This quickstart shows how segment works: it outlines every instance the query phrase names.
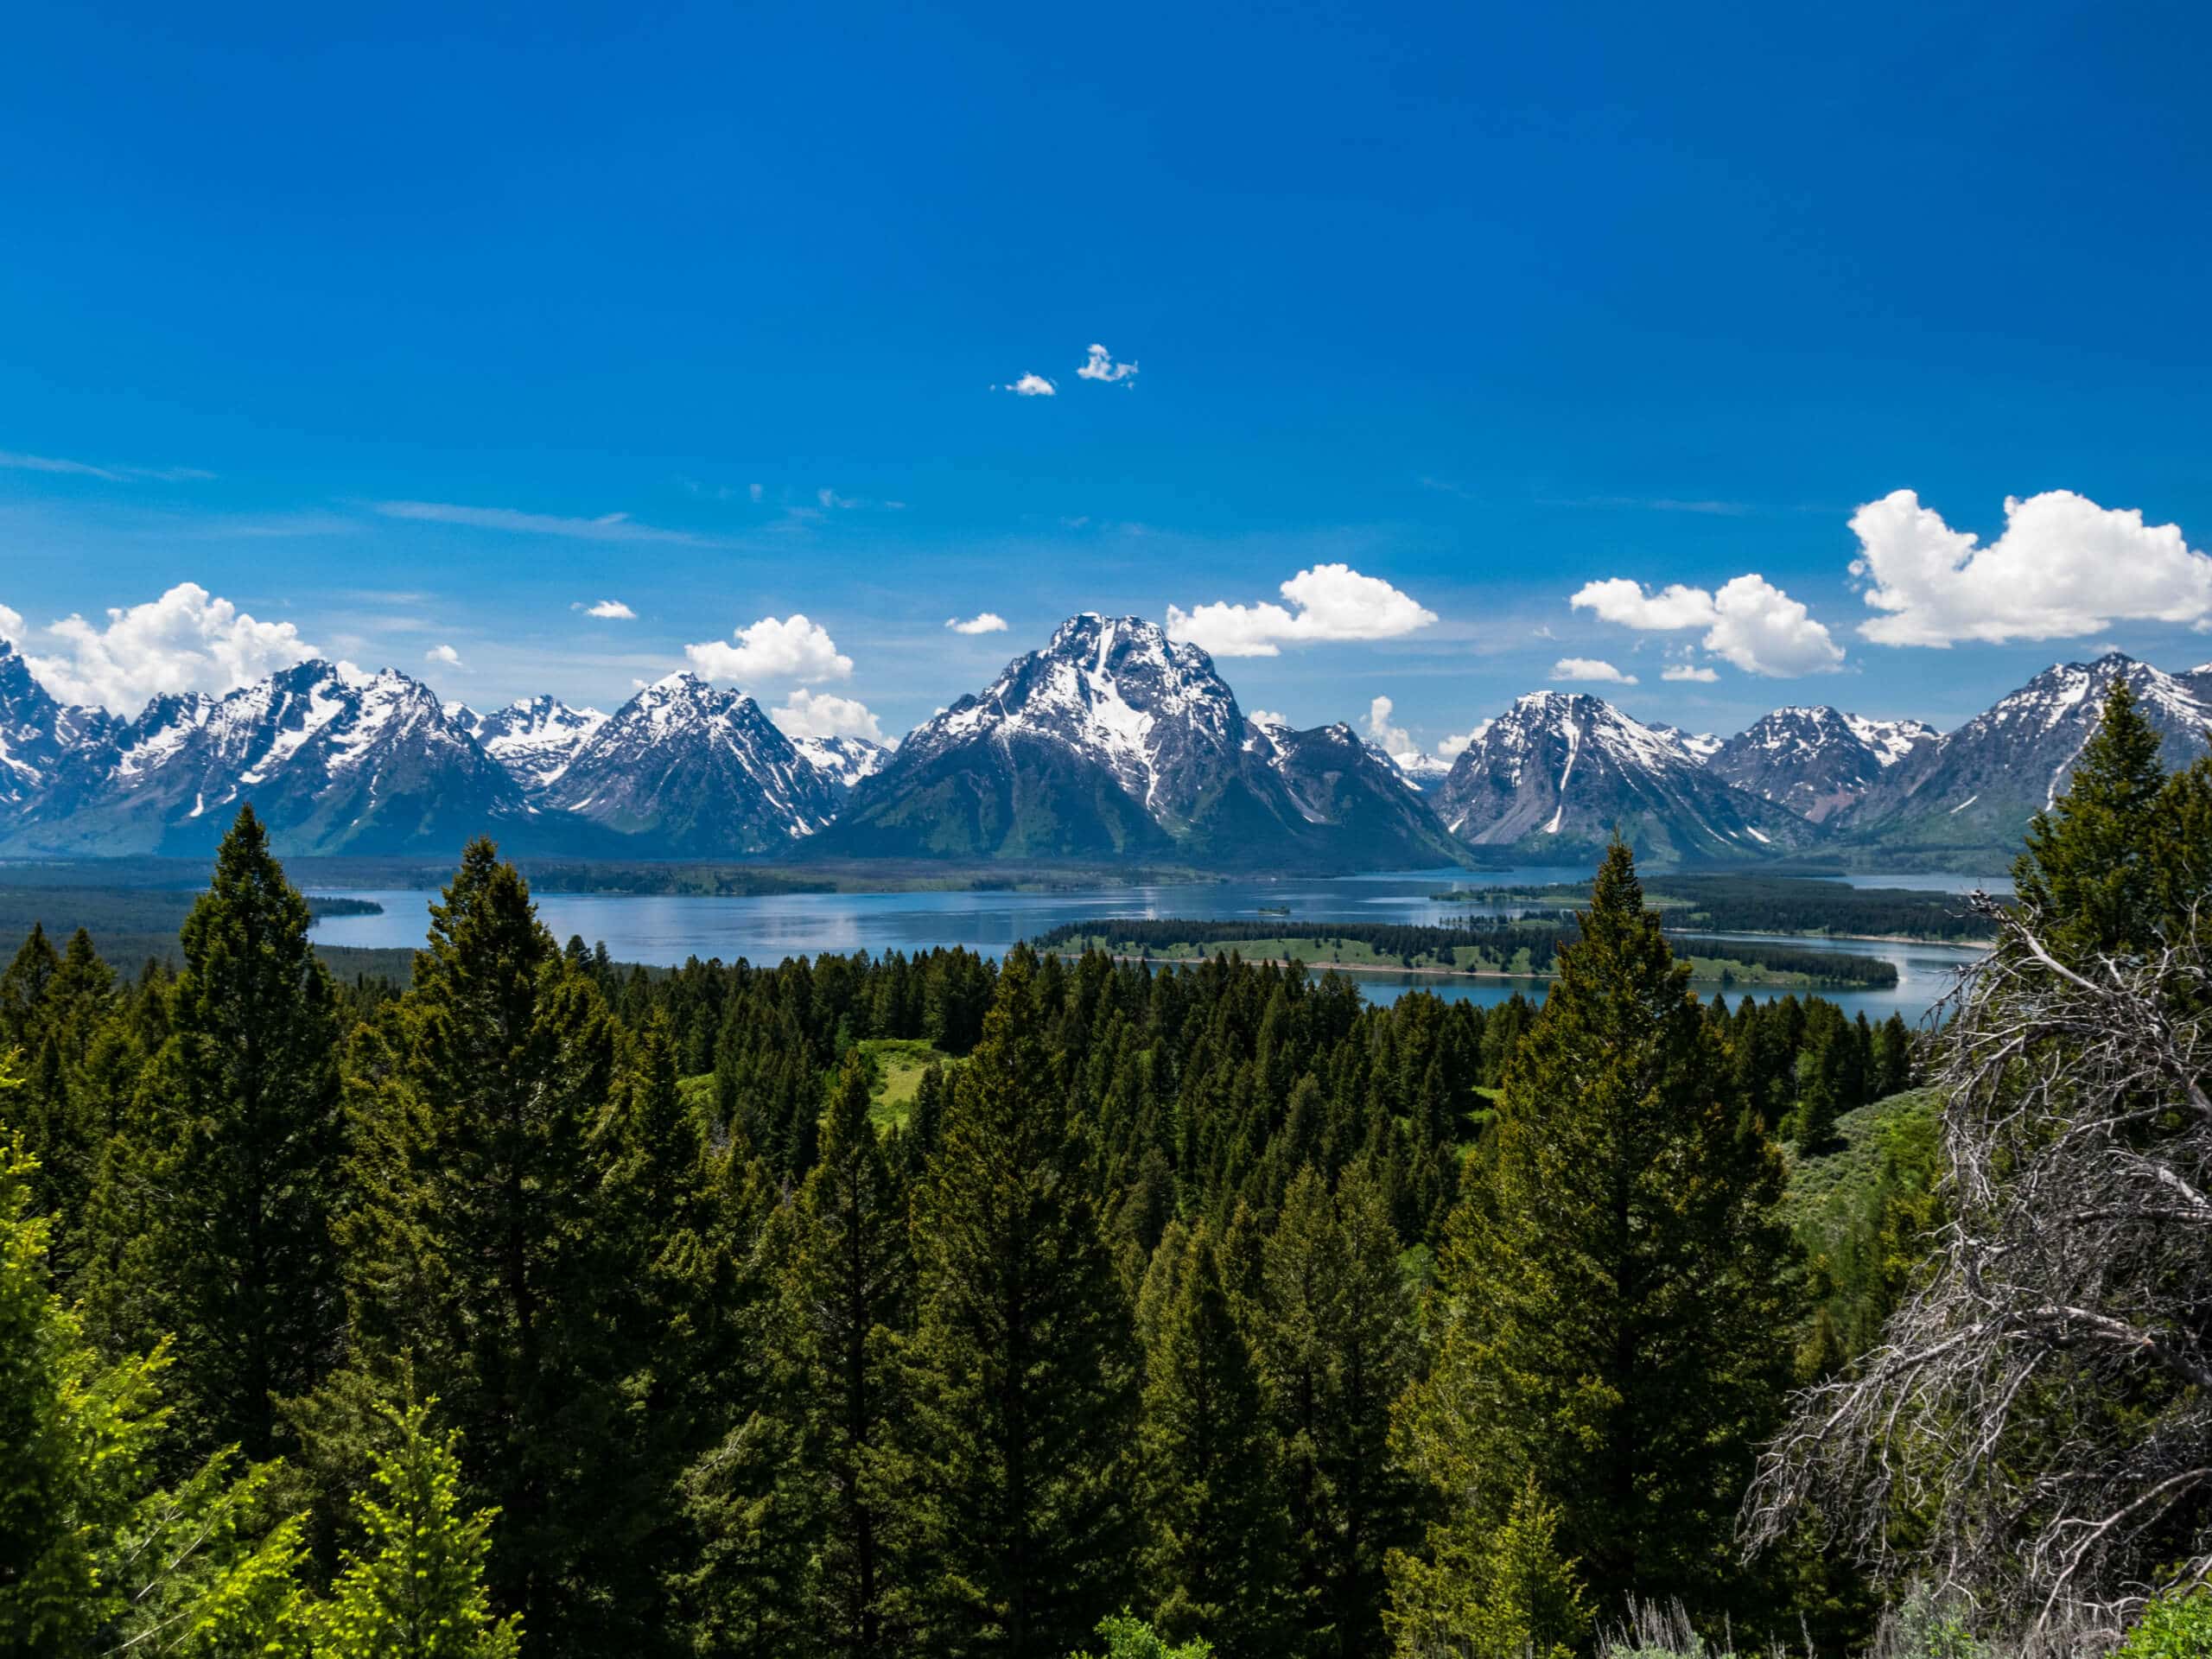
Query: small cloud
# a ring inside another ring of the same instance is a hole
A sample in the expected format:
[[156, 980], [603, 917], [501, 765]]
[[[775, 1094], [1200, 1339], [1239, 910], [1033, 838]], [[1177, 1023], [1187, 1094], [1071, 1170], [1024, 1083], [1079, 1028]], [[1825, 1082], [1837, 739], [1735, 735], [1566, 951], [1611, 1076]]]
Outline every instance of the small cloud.
[[511, 532], [613, 543], [663, 543], [703, 545], [702, 538], [683, 531], [657, 528], [632, 522], [626, 512], [613, 512], [589, 518], [535, 513], [505, 508], [484, 508], [458, 504], [397, 500], [374, 503], [374, 510], [383, 516], [410, 521], [431, 522]]
[[97, 464], [68, 459], [0, 451], [0, 468], [63, 475], [89, 477], [110, 482], [153, 481], [168, 482], [207, 481], [218, 475], [199, 468], [182, 467], [152, 467], [112, 464]]
[[1702, 648], [1745, 671], [1769, 677], [1788, 677], [1838, 670], [1845, 657], [1824, 625], [1812, 618], [1807, 607], [1755, 573], [1738, 576], [1712, 591], [1678, 583], [1649, 594], [1634, 580], [1618, 578], [1587, 583], [1571, 597], [1573, 608], [1591, 610], [1605, 621], [1643, 632], [1678, 632], [1703, 628]]
[[825, 486], [817, 491], [817, 499], [823, 510], [851, 510], [862, 505], [859, 499], [842, 496]]
[[1015, 381], [1007, 385], [992, 386], [991, 390], [1008, 391], [1025, 397], [1057, 396], [1057, 387], [1051, 380], [1033, 372], [1025, 372]]
[[635, 620], [636, 613], [624, 602], [612, 599], [604, 599], [597, 602], [587, 605], [581, 601], [572, 604], [570, 609], [581, 611], [590, 617], [606, 620]]
[[1435, 753], [1441, 760], [1455, 760], [1466, 750], [1480, 741], [1492, 723], [1485, 719], [1465, 734], [1447, 735], [1435, 746]]
[[757, 505], [763, 501], [765, 494], [764, 486], [757, 481], [747, 485], [747, 493], [752, 502]]
[[1116, 363], [1105, 346], [1092, 343], [1087, 349], [1087, 361], [1076, 371], [1078, 378], [1109, 384], [1133, 380], [1139, 373], [1139, 365], [1135, 361]]
[[1533, 637], [1539, 639], [1548, 641], [1555, 640], [1557, 637], [1548, 624], [1541, 624], [1533, 630]]
[[1342, 563], [1314, 565], [1282, 583], [1278, 589], [1295, 610], [1268, 601], [1253, 605], [1213, 602], [1188, 612], [1170, 605], [1166, 629], [1173, 639], [1197, 643], [1214, 655], [1224, 657], [1271, 657], [1279, 655], [1281, 643], [1381, 639], [1401, 637], [1437, 621], [1436, 614], [1386, 582], [1363, 575]]
[[1636, 676], [1624, 673], [1606, 660], [1583, 658], [1562, 658], [1554, 664], [1550, 677], [1554, 681], [1629, 684], [1638, 683]]
[[462, 667], [462, 660], [456, 649], [448, 644], [442, 644], [433, 647], [425, 653], [425, 661], [455, 668]]
[[1249, 710], [1248, 717], [1253, 723], [1263, 728], [1273, 729], [1290, 729], [1290, 723], [1283, 715], [1277, 711], [1261, 709]]
[[0, 639], [13, 644], [21, 641], [23, 632], [23, 620], [20, 613], [3, 604], [0, 604]]
[[1376, 696], [1371, 699], [1366, 722], [1368, 735], [1394, 756], [1411, 750], [1414, 747], [1409, 734], [1405, 728], [1390, 724], [1394, 709], [1394, 700], [1387, 696]]
[[811, 683], [851, 677], [853, 659], [839, 652], [826, 630], [798, 612], [786, 619], [764, 618], [734, 632], [735, 645], [723, 640], [687, 645], [685, 653], [696, 670], [707, 678], [751, 683], [764, 681]]
[[978, 635], [1007, 631], [1008, 623], [995, 613], [985, 611], [969, 620], [948, 619], [944, 625], [950, 631], [965, 635]]
[[782, 706], [770, 709], [769, 717], [786, 735], [795, 739], [845, 736], [857, 737], [878, 743], [886, 741], [877, 716], [859, 700], [830, 694], [817, 694], [803, 687], [793, 690]]
[[1709, 683], [1718, 681], [1718, 672], [1709, 666], [1699, 665], [1684, 663], [1669, 664], [1662, 670], [1661, 679], [1667, 682]]

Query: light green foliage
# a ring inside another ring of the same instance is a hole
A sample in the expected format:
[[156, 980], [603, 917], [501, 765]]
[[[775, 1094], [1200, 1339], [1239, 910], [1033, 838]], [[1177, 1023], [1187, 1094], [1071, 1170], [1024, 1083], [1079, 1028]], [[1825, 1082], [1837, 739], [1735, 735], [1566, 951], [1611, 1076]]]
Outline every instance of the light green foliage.
[[388, 1440], [376, 1452], [369, 1489], [355, 1493], [353, 1503], [363, 1543], [348, 1554], [327, 1599], [313, 1607], [308, 1618], [315, 1659], [511, 1659], [518, 1650], [521, 1632], [518, 1619], [493, 1618], [482, 1580], [494, 1512], [487, 1509], [463, 1515], [455, 1434], [435, 1435], [427, 1427], [429, 1405], [408, 1399], [382, 1408]]
[[1098, 1654], [1077, 1653], [1071, 1655], [1069, 1659], [1210, 1659], [1215, 1649], [1204, 1638], [1194, 1637], [1181, 1645], [1171, 1645], [1147, 1624], [1126, 1612], [1101, 1621], [1096, 1632], [1107, 1644]]
[[2200, 1585], [2186, 1593], [2169, 1593], [2150, 1602], [2119, 1649], [2115, 1659], [2202, 1659], [2212, 1653], [2212, 1589]]
[[1431, 1528], [1426, 1559], [1398, 1551], [1390, 1556], [1391, 1604], [1384, 1620], [1400, 1659], [1570, 1659], [1590, 1628], [1591, 1612], [1572, 1561], [1560, 1559], [1557, 1541], [1559, 1510], [1544, 1503], [1531, 1480], [1516, 1497], [1502, 1526], [1485, 1530], [1461, 1519]]

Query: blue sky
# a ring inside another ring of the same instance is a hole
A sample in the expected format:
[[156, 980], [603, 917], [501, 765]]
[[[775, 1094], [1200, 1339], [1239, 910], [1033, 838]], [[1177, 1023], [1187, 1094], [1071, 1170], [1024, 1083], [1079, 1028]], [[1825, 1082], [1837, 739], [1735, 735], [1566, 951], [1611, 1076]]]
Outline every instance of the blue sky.
[[[954, 7], [132, 8], [78, 3], [12, 10], [0, 307], [0, 608], [58, 683], [140, 690], [184, 631], [214, 641], [187, 677], [258, 662], [233, 616], [181, 601], [103, 642], [106, 607], [149, 604], [185, 582], [325, 653], [401, 667], [479, 704], [543, 689], [607, 706], [719, 639], [766, 700], [849, 698], [894, 734], [988, 677], [1071, 611], [1247, 607], [1213, 632], [1278, 653], [1220, 660], [1243, 702], [1310, 724], [1393, 699], [1393, 723], [1427, 747], [1525, 691], [1603, 664], [1637, 684], [1594, 685], [1640, 715], [1728, 731], [1788, 701], [1955, 722], [2049, 662], [2113, 643], [2172, 668], [2212, 657], [2212, 445], [2207, 444], [2212, 119], [2196, 84], [2212, 19], [2196, 7]], [[1343, 564], [1435, 620], [1395, 628], [1371, 607], [1300, 612], [1281, 585]], [[1935, 569], [1946, 528], [1997, 541], [2012, 499], [2058, 491], [1978, 569]], [[1880, 517], [1891, 611], [1868, 606], [1855, 511], [1909, 489]], [[801, 613], [835, 648], [747, 655], [736, 631]], [[1138, 372], [1110, 383], [1077, 377], [1094, 341]], [[1007, 630], [961, 636], [943, 624], [988, 611]], [[1052, 397], [993, 389], [1046, 377]]]

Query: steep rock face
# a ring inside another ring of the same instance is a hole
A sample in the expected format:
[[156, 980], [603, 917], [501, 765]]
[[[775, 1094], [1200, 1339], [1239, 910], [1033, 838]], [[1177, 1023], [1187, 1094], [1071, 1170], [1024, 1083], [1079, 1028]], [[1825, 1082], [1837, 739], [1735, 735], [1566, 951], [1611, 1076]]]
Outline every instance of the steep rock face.
[[1723, 747], [1726, 740], [1713, 733], [1691, 733], [1683, 728], [1663, 722], [1649, 722], [1649, 728], [1671, 742], [1688, 759], [1700, 764], [1708, 763]]
[[1601, 699], [1584, 694], [1543, 691], [1523, 696], [1488, 726], [1455, 765], [1440, 791], [1440, 815], [1451, 831], [1471, 844], [1513, 848], [1534, 855], [1583, 855], [1617, 831], [1643, 855], [1662, 860], [1746, 858], [1805, 844], [1815, 832], [1802, 820], [1708, 773], [1672, 739], [1625, 715]]
[[633, 841], [650, 855], [751, 855], [781, 850], [825, 826], [836, 813], [840, 791], [805, 760], [748, 695], [717, 688], [687, 672], [671, 675], [642, 690], [582, 742], [543, 794], [543, 803]]
[[527, 794], [537, 795], [556, 783], [579, 750], [607, 721], [608, 715], [591, 708], [575, 709], [551, 696], [539, 695], [483, 715], [461, 708], [456, 716], [485, 750]]
[[1418, 785], [1399, 761], [1359, 737], [1349, 725], [1341, 722], [1300, 732], [1275, 727], [1262, 733], [1273, 748], [1272, 764], [1300, 813], [1313, 825], [1326, 826], [1347, 846], [1372, 849], [1376, 867], [1425, 868], [1457, 862], [1459, 852]]
[[458, 848], [470, 835], [525, 830], [531, 817], [517, 785], [445, 712], [429, 688], [392, 670], [372, 675], [311, 660], [219, 697], [194, 694], [161, 697], [104, 741], [80, 747], [67, 756], [15, 825], [10, 849], [81, 855], [143, 853], [196, 855], [212, 850], [242, 802], [251, 801], [281, 854], [382, 853]]
[[104, 710], [73, 707], [57, 701], [32, 674], [25, 659], [5, 639], [0, 639], [0, 835], [4, 833], [7, 822], [49, 783], [69, 756], [81, 750], [98, 749], [110, 741], [121, 723]]
[[[1171, 641], [1155, 622], [1085, 613], [1064, 623], [1046, 647], [1015, 658], [982, 694], [965, 697], [908, 735], [886, 767], [855, 788], [850, 804], [817, 850], [847, 855], [1090, 859], [1169, 856], [1215, 867], [1377, 868], [1402, 855], [1398, 844], [1363, 840], [1370, 815], [1358, 812], [1359, 826], [1331, 815], [1370, 791], [1389, 800], [1408, 791], [1363, 755], [1325, 787], [1318, 750], [1305, 772], [1291, 757], [1303, 750], [1248, 722], [1203, 649]], [[1305, 777], [1302, 798], [1292, 775]]]
[[828, 781], [846, 791], [882, 769], [893, 752], [891, 747], [858, 736], [793, 737], [791, 741], [798, 754]]
[[1760, 798], [1817, 823], [1849, 813], [1888, 770], [1937, 735], [1932, 728], [1916, 721], [1883, 721], [1848, 715], [1827, 705], [1777, 709], [1719, 747], [1706, 764], [1713, 773]]
[[2168, 674], [2118, 652], [2091, 662], [2056, 664], [1964, 725], [1919, 747], [1885, 773], [1851, 816], [1852, 839], [1893, 849], [2000, 856], [2017, 851], [2033, 814], [2047, 808], [2067, 786], [2075, 761], [2095, 729], [2108, 689], [2117, 677], [2127, 679], [2148, 719], [2164, 734], [2164, 759], [2168, 767], [2185, 766], [2204, 752], [2203, 732], [2212, 722], [2212, 701], [2189, 679]]

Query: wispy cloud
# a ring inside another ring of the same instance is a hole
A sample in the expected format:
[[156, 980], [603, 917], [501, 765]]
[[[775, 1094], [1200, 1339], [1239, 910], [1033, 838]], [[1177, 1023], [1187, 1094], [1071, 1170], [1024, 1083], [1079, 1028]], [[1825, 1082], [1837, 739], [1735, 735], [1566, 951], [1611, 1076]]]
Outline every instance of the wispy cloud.
[[1662, 497], [1599, 496], [1571, 498], [1547, 498], [1540, 505], [1560, 507], [1638, 511], [1729, 517], [1747, 517], [1759, 511], [1753, 504], [1732, 500]]
[[974, 635], [1005, 632], [1008, 626], [1005, 619], [995, 613], [985, 611], [970, 619], [948, 619], [944, 625], [947, 629], [963, 635]]
[[637, 523], [623, 512], [589, 518], [557, 516], [506, 508], [404, 500], [375, 502], [374, 510], [384, 516], [404, 520], [439, 523], [508, 532], [614, 543], [653, 543], [709, 545], [708, 539], [687, 532]]
[[108, 482], [158, 481], [162, 482], [207, 481], [216, 478], [216, 474], [198, 468], [183, 467], [153, 467], [116, 464], [98, 464], [71, 459], [0, 451], [0, 468], [53, 474], [95, 478]]
[[1140, 372], [1136, 361], [1116, 362], [1104, 345], [1094, 343], [1087, 347], [1087, 361], [1075, 371], [1078, 378], [1109, 384], [1132, 382]]

